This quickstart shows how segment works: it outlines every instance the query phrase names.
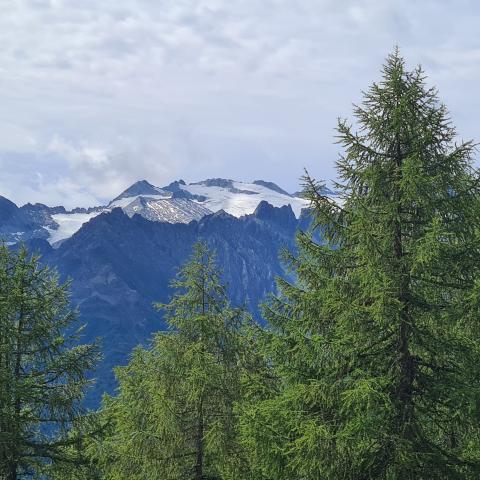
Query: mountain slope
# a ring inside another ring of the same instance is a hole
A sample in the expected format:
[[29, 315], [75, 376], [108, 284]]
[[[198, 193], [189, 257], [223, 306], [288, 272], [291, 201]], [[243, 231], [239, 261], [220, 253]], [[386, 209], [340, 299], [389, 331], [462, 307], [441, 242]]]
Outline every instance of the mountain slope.
[[159, 188], [154, 186], [145, 180], [140, 180], [135, 183], [128, 188], [124, 191], [117, 197], [110, 202], [109, 206], [119, 206], [118, 203], [121, 199], [134, 197], [141, 196], [152, 196], [169, 197], [170, 195], [166, 192]]
[[255, 209], [261, 201], [266, 201], [274, 206], [279, 207], [290, 204], [297, 218], [300, 214], [302, 209], [306, 207], [308, 203], [305, 199], [290, 195], [276, 185], [271, 182], [257, 181], [250, 183], [221, 179], [209, 179], [201, 182], [180, 185], [180, 188], [192, 195], [206, 198], [202, 204], [212, 211], [216, 211], [223, 210], [237, 217], [244, 215], [253, 213]]
[[186, 197], [177, 197], [171, 192], [165, 189], [161, 189], [152, 185], [143, 179], [142, 181], [137, 182], [126, 190], [109, 204], [107, 210], [118, 207], [122, 208], [125, 213], [130, 216], [138, 214], [149, 220], [154, 221], [173, 223], [188, 223], [193, 220], [198, 220], [205, 216], [213, 213], [209, 209], [197, 203]]
[[119, 206], [130, 217], [138, 214], [151, 221], [174, 223], [188, 223], [222, 210], [236, 217], [252, 214], [261, 201], [266, 201], [277, 207], [290, 205], [298, 219], [303, 208], [307, 207], [307, 201], [297, 194], [291, 195], [272, 182], [257, 180], [250, 183], [218, 178], [214, 178], [188, 184], [181, 180], [176, 181], [163, 188], [156, 187], [144, 179], [133, 184], [105, 206], [89, 208], [76, 208], [70, 211], [61, 206], [51, 207], [41, 204], [27, 204], [19, 208], [7, 199], [0, 197], [0, 238], [10, 243], [37, 238], [45, 238], [56, 247], [69, 238], [87, 222], [102, 213], [111, 211]]
[[124, 364], [132, 348], [139, 343], [145, 343], [153, 331], [164, 329], [163, 316], [152, 307], [154, 301], [167, 302], [171, 293], [169, 284], [179, 267], [187, 258], [195, 241], [203, 238], [217, 252], [218, 262], [223, 270], [223, 279], [228, 284], [230, 296], [234, 305], [245, 305], [259, 318], [258, 306], [268, 293], [275, 289], [275, 276], [284, 274], [277, 252], [283, 247], [294, 248], [294, 235], [299, 223], [290, 206], [276, 208], [262, 201], [253, 214], [238, 218], [221, 211], [188, 224], [152, 222], [139, 215], [128, 216], [119, 208], [100, 214], [81, 227], [73, 236], [54, 249], [44, 240], [34, 240], [28, 245], [43, 255], [43, 261], [58, 269], [62, 279], [72, 278], [72, 300], [80, 309], [82, 323], [86, 323], [87, 341], [101, 336], [105, 358], [97, 373], [99, 383], [90, 401], [96, 405], [103, 390], [113, 391], [114, 385], [111, 370], [114, 365]]

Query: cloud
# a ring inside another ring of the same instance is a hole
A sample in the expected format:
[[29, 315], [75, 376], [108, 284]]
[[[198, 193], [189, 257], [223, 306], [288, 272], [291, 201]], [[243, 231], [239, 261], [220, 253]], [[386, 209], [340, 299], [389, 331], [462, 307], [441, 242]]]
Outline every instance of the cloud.
[[101, 203], [141, 177], [161, 185], [181, 176], [194, 181], [207, 176], [224, 176], [251, 179], [262, 176], [295, 191], [304, 165], [320, 178], [333, 179], [337, 149], [332, 144], [336, 117], [350, 115], [352, 102], [359, 100], [361, 90], [377, 79], [382, 60], [397, 43], [411, 65], [422, 63], [450, 109], [464, 137], [478, 137], [476, 117], [480, 102], [476, 93], [480, 75], [480, 38], [475, 34], [480, 17], [480, 6], [472, 0], [454, 2], [379, 0], [244, 0], [235, 3], [224, 0], [87, 0], [72, 2], [65, 0], [0, 0], [0, 102], [0, 192], [20, 203], [37, 198], [48, 203], [66, 202]]

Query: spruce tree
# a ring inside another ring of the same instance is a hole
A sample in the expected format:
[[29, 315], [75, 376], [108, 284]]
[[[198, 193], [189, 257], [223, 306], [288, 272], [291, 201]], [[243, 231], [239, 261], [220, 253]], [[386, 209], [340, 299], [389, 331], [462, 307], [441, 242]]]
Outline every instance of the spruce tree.
[[38, 257], [30, 256], [24, 247], [14, 253], [5, 246], [0, 246], [0, 479], [5, 480], [38, 477], [54, 464], [76, 461], [76, 457], [67, 453], [68, 448], [82, 441], [81, 435], [70, 435], [73, 424], [80, 424], [86, 417], [80, 404], [89, 382], [85, 375], [94, 366], [98, 356], [98, 348], [94, 345], [76, 345], [80, 328], [75, 329], [76, 312], [71, 309], [69, 303], [69, 284], [59, 284], [57, 275], [47, 268], [40, 265]]
[[241, 478], [244, 463], [237, 440], [234, 404], [240, 394], [242, 338], [240, 329], [249, 321], [243, 310], [229, 306], [225, 289], [220, 280], [214, 256], [203, 242], [195, 244], [192, 256], [172, 283], [175, 292], [170, 303], [158, 305], [165, 313], [169, 331], [156, 333], [150, 348], [136, 348], [128, 365], [116, 370], [119, 386], [117, 396], [105, 398], [103, 415], [108, 427], [106, 438], [98, 444], [95, 456], [107, 479], [191, 479], [195, 480]]
[[319, 183], [306, 176], [306, 191], [313, 207], [313, 232], [298, 234], [299, 255], [285, 255], [298, 280], [295, 284], [279, 280], [281, 296], [271, 299], [264, 312], [272, 327], [265, 343], [265, 354], [274, 366], [270, 373], [275, 378], [269, 394], [258, 395], [245, 405], [242, 420], [243, 443], [248, 447], [259, 478], [282, 479], [429, 479], [480, 478], [479, 419], [480, 394], [478, 317], [480, 192], [478, 172], [472, 167], [473, 143], [455, 143], [456, 134], [444, 105], [439, 102], [435, 88], [428, 88], [421, 67], [409, 72], [397, 49], [386, 61], [381, 82], [372, 84], [354, 111], [358, 132], [345, 121], [338, 122], [338, 141], [346, 151], [337, 163], [341, 201], [334, 201], [322, 195]]

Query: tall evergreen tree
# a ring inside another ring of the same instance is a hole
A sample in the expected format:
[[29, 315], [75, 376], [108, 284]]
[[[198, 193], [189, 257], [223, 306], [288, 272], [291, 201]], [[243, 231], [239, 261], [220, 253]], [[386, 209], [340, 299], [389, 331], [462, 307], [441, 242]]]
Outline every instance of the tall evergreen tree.
[[243, 310], [230, 307], [213, 255], [204, 243], [196, 243], [192, 256], [172, 283], [175, 293], [170, 303], [157, 306], [164, 310], [169, 331], [156, 333], [150, 348], [136, 348], [129, 365], [116, 371], [119, 382], [118, 396], [105, 399], [104, 416], [110, 431], [98, 447], [96, 457], [107, 479], [191, 479], [195, 480], [241, 478], [243, 464], [238, 443], [233, 403], [239, 398], [241, 376], [240, 357], [242, 349], [241, 328], [248, 320]]
[[75, 345], [80, 329], [74, 330], [75, 312], [69, 308], [69, 284], [59, 284], [57, 276], [46, 267], [40, 266], [38, 257], [30, 257], [24, 247], [15, 254], [5, 246], [0, 246], [0, 479], [11, 480], [41, 476], [45, 469], [55, 463], [75, 461], [75, 457], [66, 454], [66, 447], [81, 442], [81, 436], [69, 434], [72, 424], [81, 422], [84, 417], [80, 402], [89, 382], [84, 374], [94, 366], [99, 354], [96, 345]]
[[338, 139], [346, 151], [337, 164], [342, 202], [335, 202], [321, 195], [318, 183], [306, 177], [307, 193], [314, 211], [314, 227], [324, 240], [316, 242], [312, 233], [298, 235], [299, 255], [287, 257], [299, 280], [296, 284], [280, 281], [281, 295], [271, 301], [264, 311], [272, 326], [265, 345], [267, 355], [275, 366], [271, 373], [276, 376], [270, 395], [258, 396], [245, 406], [242, 424], [244, 443], [249, 448], [259, 478], [282, 479], [427, 479], [480, 478], [479, 411], [480, 368], [478, 319], [480, 190], [478, 174], [472, 167], [472, 142], [454, 143], [456, 133], [435, 89], [427, 88], [421, 68], [409, 72], [397, 50], [386, 61], [381, 82], [372, 85], [354, 111], [358, 126], [358, 134], [344, 121], [339, 122]]

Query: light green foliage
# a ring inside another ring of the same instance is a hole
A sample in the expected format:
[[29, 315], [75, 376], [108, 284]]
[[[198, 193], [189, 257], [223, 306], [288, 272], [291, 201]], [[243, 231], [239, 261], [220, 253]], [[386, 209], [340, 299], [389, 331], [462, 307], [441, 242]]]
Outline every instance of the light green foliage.
[[73, 423], [80, 424], [85, 419], [80, 403], [88, 383], [84, 373], [93, 368], [98, 357], [98, 348], [94, 345], [76, 345], [80, 329], [74, 329], [75, 313], [69, 306], [68, 284], [59, 285], [57, 277], [48, 268], [39, 266], [38, 257], [30, 257], [25, 249], [13, 254], [6, 246], [0, 246], [0, 479], [11, 480], [23, 478], [39, 477], [44, 471], [54, 465], [78, 462], [73, 447], [82, 441], [82, 435], [70, 433]]
[[234, 414], [234, 402], [240, 397], [242, 368], [240, 361], [244, 347], [241, 331], [248, 321], [243, 311], [229, 306], [224, 288], [221, 284], [214, 258], [204, 243], [198, 243], [189, 262], [183, 267], [173, 285], [175, 293], [170, 303], [157, 306], [164, 310], [170, 330], [155, 334], [150, 348], [136, 348], [128, 365], [115, 371], [119, 382], [118, 396], [105, 398], [103, 415], [109, 429], [105, 439], [97, 445], [95, 455], [107, 479], [238, 479], [242, 478], [244, 467], [242, 452], [236, 440], [236, 418]]
[[[337, 163], [342, 201], [337, 203], [323, 196], [317, 182], [306, 176], [306, 193], [312, 204], [313, 224], [310, 231], [298, 234], [298, 252], [283, 254], [297, 281], [279, 280], [280, 296], [272, 296], [263, 309], [271, 328], [264, 330], [253, 324], [243, 310], [230, 307], [214, 258], [204, 243], [197, 244], [191, 257], [173, 283], [175, 293], [170, 303], [161, 306], [170, 329], [155, 335], [149, 348], [135, 348], [128, 365], [115, 370], [120, 385], [116, 396], [105, 397], [102, 412], [85, 420], [76, 407], [86, 383], [83, 372], [91, 366], [95, 349], [91, 346], [72, 347], [64, 332], [75, 316], [68, 310], [67, 289], [23, 251], [16, 255], [1, 247], [0, 253], [0, 479], [11, 480], [44, 470], [56, 479], [149, 480], [369, 480], [480, 479], [480, 320], [480, 178], [472, 166], [473, 143], [455, 143], [456, 133], [434, 89], [427, 89], [422, 70], [408, 71], [397, 50], [386, 61], [381, 82], [372, 85], [354, 111], [358, 134], [344, 121], [339, 121], [338, 140], [346, 152]], [[49, 438], [40, 427], [50, 423], [57, 425]]]
[[[338, 140], [347, 153], [337, 163], [343, 200], [340, 206], [320, 194], [319, 184], [307, 177], [305, 182], [315, 217], [313, 232], [298, 234], [299, 255], [285, 255], [298, 280], [296, 285], [280, 280], [281, 297], [272, 299], [264, 310], [273, 330], [264, 334], [263, 349], [272, 366], [265, 394], [254, 385], [248, 402], [244, 403], [241, 426], [243, 441], [249, 451], [259, 479], [386, 479], [390, 480], [480, 478], [479, 409], [480, 394], [478, 327], [480, 189], [478, 174], [471, 168], [472, 142], [454, 144], [455, 132], [433, 89], [427, 89], [422, 70], [407, 71], [397, 50], [386, 62], [381, 82], [371, 86], [354, 112], [358, 125], [358, 134], [344, 121], [339, 121]], [[323, 243], [314, 240], [319, 232]]]
[[93, 453], [97, 444], [104, 437], [106, 425], [102, 422], [101, 413], [91, 411], [74, 423], [68, 435], [69, 439], [77, 439], [73, 442], [71, 442], [62, 449], [62, 456], [69, 460], [51, 464], [45, 470], [45, 479], [54, 480], [99, 480], [103, 479], [102, 473], [93, 459]]

